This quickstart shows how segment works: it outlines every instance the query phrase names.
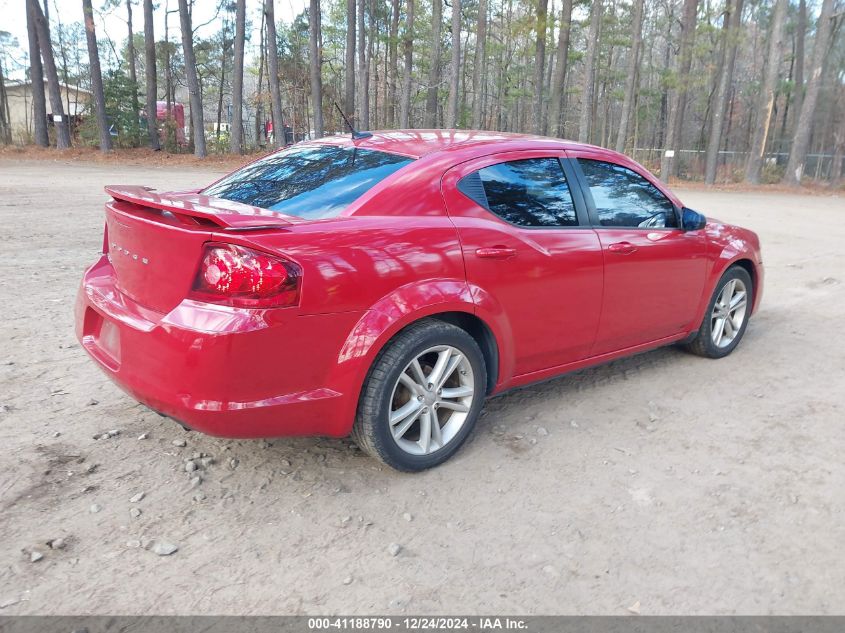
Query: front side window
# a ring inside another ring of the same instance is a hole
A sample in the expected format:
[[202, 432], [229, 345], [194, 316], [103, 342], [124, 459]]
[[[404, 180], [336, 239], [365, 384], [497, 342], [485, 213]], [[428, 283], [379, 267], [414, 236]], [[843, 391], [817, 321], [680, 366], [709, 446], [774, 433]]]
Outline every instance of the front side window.
[[309, 219], [335, 217], [376, 184], [413, 160], [409, 158], [379, 151], [328, 145], [296, 147], [265, 157], [233, 173], [204, 190], [203, 194]]
[[578, 161], [582, 169], [594, 201], [600, 225], [610, 227], [654, 228], [677, 227], [677, 222], [673, 204], [656, 186], [632, 170], [613, 163], [578, 158]]
[[559, 161], [555, 158], [533, 158], [500, 163], [483, 168], [465, 177], [459, 184], [459, 189], [503, 220], [519, 226], [540, 227], [574, 226], [578, 224], [575, 209], [567, 181]]

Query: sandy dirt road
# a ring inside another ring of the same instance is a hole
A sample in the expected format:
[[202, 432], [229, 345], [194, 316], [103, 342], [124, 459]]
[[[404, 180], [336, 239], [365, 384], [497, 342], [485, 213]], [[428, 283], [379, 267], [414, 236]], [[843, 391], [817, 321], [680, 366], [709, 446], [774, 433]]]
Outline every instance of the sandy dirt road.
[[[14, 614], [583, 613], [623, 614], [637, 601], [643, 614], [750, 614], [845, 613], [845, 407], [845, 350], [841, 334], [845, 304], [845, 198], [782, 194], [679, 191], [686, 203], [716, 217], [750, 226], [761, 234], [768, 276], [763, 305], [735, 354], [721, 361], [706, 361], [669, 347], [491, 399], [470, 442], [445, 466], [413, 477], [380, 467], [345, 440], [224, 441], [188, 432], [133, 402], [101, 374], [73, 338], [72, 304], [82, 269], [93, 261], [102, 241], [104, 183], [145, 184], [165, 189], [204, 183], [216, 175], [209, 171], [4, 160], [0, 162], [0, 535], [0, 614]], [[212, 457], [195, 488], [184, 463], [196, 453]], [[178, 552], [162, 558], [144, 547], [153, 541], [177, 544]], [[120, 433], [107, 439], [93, 438], [112, 429]]]

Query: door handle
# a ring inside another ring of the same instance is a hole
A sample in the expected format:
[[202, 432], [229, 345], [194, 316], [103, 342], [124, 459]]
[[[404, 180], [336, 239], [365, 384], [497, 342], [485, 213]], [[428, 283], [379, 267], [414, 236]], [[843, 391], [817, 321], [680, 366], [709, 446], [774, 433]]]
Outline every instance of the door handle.
[[630, 254], [637, 251], [637, 247], [629, 242], [625, 241], [621, 242], [615, 243], [609, 245], [608, 250], [611, 252], [619, 254]]
[[506, 259], [515, 256], [517, 252], [516, 249], [502, 246], [497, 246], [493, 247], [478, 248], [476, 251], [476, 255], [480, 258], [499, 259]]

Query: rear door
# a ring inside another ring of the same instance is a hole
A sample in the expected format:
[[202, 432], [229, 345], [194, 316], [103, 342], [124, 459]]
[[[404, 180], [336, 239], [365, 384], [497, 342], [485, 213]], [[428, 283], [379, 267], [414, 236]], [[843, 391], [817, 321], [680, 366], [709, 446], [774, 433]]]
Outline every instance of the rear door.
[[603, 262], [600, 243], [588, 220], [578, 186], [573, 187], [560, 159], [564, 154], [545, 151], [520, 151], [499, 154], [467, 162], [452, 168], [443, 178], [443, 192], [449, 213], [459, 232], [468, 278], [477, 293], [489, 293], [502, 312], [512, 335], [515, 358], [514, 375], [526, 374], [561, 365], [587, 357], [593, 344], [601, 306]]
[[675, 205], [651, 178], [631, 165], [620, 165], [601, 153], [586, 150], [567, 152], [581, 182], [591, 221], [598, 236], [604, 256], [604, 296], [600, 323], [592, 356], [608, 353], [678, 334], [690, 327], [704, 288], [706, 269], [706, 243], [703, 231], [684, 231], [679, 228]]

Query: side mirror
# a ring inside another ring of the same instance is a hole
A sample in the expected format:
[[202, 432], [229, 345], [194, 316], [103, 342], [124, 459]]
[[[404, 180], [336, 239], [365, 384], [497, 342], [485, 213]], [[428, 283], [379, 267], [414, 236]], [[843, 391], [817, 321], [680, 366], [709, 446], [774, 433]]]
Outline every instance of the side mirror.
[[681, 211], [681, 228], [685, 231], [691, 231], [703, 229], [706, 225], [707, 221], [704, 215], [684, 206]]

